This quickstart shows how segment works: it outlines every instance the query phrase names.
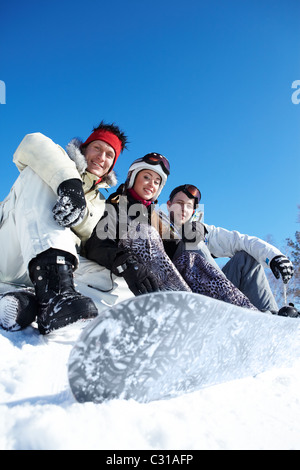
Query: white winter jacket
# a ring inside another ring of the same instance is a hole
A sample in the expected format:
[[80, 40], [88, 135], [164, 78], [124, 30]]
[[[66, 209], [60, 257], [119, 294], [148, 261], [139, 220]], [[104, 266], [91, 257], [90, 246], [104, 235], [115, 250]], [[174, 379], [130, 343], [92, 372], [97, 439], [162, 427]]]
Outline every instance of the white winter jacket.
[[99, 191], [99, 189], [115, 186], [117, 182], [114, 172], [104, 178], [98, 183], [99, 178], [86, 170], [87, 166], [86, 160], [80, 149], [81, 142], [77, 139], [73, 139], [68, 145], [65, 150], [43, 134], [39, 133], [33, 133], [25, 136], [14, 154], [13, 161], [21, 172], [28, 166], [57, 194], [58, 187], [64, 180], [75, 178], [79, 178], [83, 181], [83, 185], [87, 206], [86, 214], [83, 221], [72, 230], [82, 242], [85, 242], [90, 236], [96, 224], [103, 214], [105, 202], [105, 197]]
[[[79, 265], [75, 273], [75, 281], [79, 282], [80, 290], [84, 295], [96, 297], [99, 312], [108, 305], [133, 296], [124, 279], [113, 280], [109, 271], [95, 263], [79, 256], [76, 247], [79, 237], [81, 241], [85, 241], [90, 235], [104, 211], [105, 199], [97, 189], [117, 184], [114, 173], [97, 184], [97, 177], [86, 171], [87, 164], [85, 158], [80, 150], [80, 141], [75, 139], [68, 144], [66, 151], [47, 137], [39, 133], [27, 135], [20, 144], [14, 155], [14, 161], [20, 171], [19, 175], [5, 200], [0, 203], [0, 282], [11, 282], [15, 284], [32, 286], [28, 271], [28, 263], [40, 253], [51, 248], [67, 251], [79, 259]], [[87, 205], [87, 212], [83, 221], [71, 230], [58, 225], [53, 218], [52, 209], [57, 200], [57, 189], [61, 182], [72, 178], [82, 178]], [[86, 285], [92, 285], [94, 289], [89, 289]]]
[[207, 232], [205, 238], [205, 242], [211, 254], [215, 257], [232, 257], [239, 251], [245, 251], [265, 267], [269, 267], [269, 264], [273, 257], [283, 254], [278, 249], [266, 242], [256, 237], [240, 233], [237, 231], [229, 231], [223, 228], [211, 225], [203, 224]]

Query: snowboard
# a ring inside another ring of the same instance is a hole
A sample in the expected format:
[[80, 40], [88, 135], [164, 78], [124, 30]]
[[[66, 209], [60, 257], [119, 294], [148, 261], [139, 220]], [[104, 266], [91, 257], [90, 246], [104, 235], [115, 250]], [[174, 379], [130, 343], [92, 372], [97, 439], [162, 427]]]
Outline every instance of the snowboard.
[[185, 292], [158, 292], [128, 299], [104, 311], [85, 328], [71, 351], [68, 364], [69, 385], [77, 402], [90, 402], [99, 403], [114, 399], [133, 399], [142, 403], [175, 397], [185, 393], [193, 392], [205, 387], [228, 381], [256, 375], [273, 367], [289, 366], [300, 354], [300, 319], [288, 318], [250, 310], [197, 294]]

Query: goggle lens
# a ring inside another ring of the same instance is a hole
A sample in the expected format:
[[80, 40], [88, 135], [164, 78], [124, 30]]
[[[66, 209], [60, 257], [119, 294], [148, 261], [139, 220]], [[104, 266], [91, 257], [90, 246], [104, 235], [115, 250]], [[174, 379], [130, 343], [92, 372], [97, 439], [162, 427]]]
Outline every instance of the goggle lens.
[[185, 185], [185, 189], [189, 194], [195, 198], [197, 198], [199, 203], [201, 196], [199, 189], [193, 185]]

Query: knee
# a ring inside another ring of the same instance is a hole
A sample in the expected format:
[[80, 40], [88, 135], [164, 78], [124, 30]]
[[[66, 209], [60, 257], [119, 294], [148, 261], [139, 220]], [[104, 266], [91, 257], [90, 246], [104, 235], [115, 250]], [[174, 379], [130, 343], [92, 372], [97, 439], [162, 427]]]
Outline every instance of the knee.
[[250, 263], [258, 263], [250, 254], [243, 250], [236, 252], [232, 259], [233, 259], [243, 264]]
[[243, 250], [236, 252], [234, 256], [233, 255], [232, 259], [235, 258], [237, 260], [246, 260], [250, 255], [246, 252]]
[[156, 239], [160, 238], [160, 237], [157, 231], [153, 226], [146, 224], [134, 221], [128, 226], [128, 230], [127, 234], [130, 239]]

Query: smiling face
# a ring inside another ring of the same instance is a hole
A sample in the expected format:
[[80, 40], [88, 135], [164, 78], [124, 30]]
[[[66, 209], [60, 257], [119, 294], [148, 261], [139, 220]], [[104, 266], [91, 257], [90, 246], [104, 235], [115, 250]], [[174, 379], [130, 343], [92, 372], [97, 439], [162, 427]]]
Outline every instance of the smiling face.
[[87, 163], [87, 170], [91, 173], [99, 177], [102, 177], [109, 172], [110, 169], [113, 165], [115, 157], [115, 151], [110, 145], [103, 141], [99, 140], [95, 140], [88, 145], [85, 150], [84, 153]]
[[135, 182], [133, 188], [140, 198], [148, 201], [154, 199], [157, 193], [161, 183], [161, 178], [156, 172], [146, 169], [148, 170], [141, 170], [136, 177]]
[[167, 203], [168, 209], [171, 214], [174, 221], [175, 225], [180, 226], [187, 222], [192, 216], [194, 212], [194, 199], [189, 198], [184, 192], [179, 192], [175, 194], [173, 199]]

